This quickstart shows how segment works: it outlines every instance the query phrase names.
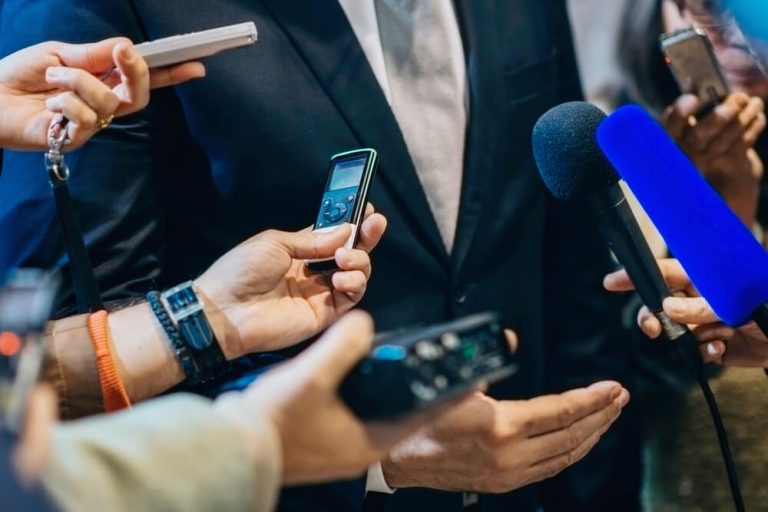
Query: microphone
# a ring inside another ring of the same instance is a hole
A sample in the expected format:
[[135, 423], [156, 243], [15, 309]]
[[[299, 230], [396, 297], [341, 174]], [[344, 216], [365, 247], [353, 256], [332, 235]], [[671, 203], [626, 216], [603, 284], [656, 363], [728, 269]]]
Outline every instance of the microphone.
[[768, 334], [768, 255], [749, 230], [730, 209], [658, 123], [639, 106], [627, 106], [616, 111], [601, 124], [597, 132], [598, 145], [630, 187], [662, 235], [671, 251], [686, 270], [692, 282], [709, 303], [719, 318], [729, 325], [739, 327], [753, 318], [764, 333]]
[[607, 116], [598, 108], [586, 102], [570, 102], [555, 107], [540, 117], [533, 130], [533, 150], [538, 169], [546, 186], [556, 199], [565, 201], [586, 200], [596, 219], [603, 238], [626, 270], [633, 282], [642, 301], [659, 320], [667, 338], [675, 341], [687, 335], [695, 347], [695, 341], [687, 328], [671, 320], [663, 310], [663, 300], [672, 294], [641, 231], [619, 184], [619, 178], [599, 148], [595, 139], [595, 131]]
[[[714, 396], [704, 373], [696, 339], [688, 328], [671, 320], [663, 311], [663, 300], [672, 295], [619, 185], [617, 175], [598, 145], [595, 134], [611, 120], [600, 109], [583, 101], [561, 104], [546, 113], [536, 122], [533, 133], [534, 156], [544, 183], [558, 200], [587, 200], [599, 224], [600, 231], [617, 258], [624, 266], [642, 300], [659, 320], [668, 339], [675, 342], [676, 351], [698, 381], [713, 420], [736, 510], [741, 512], [745, 510], [737, 474], [726, 431]], [[652, 154], [655, 150], [652, 144], [643, 141], [641, 153]], [[611, 132], [622, 142], [622, 126]], [[629, 152], [633, 150], [630, 137], [622, 148]]]

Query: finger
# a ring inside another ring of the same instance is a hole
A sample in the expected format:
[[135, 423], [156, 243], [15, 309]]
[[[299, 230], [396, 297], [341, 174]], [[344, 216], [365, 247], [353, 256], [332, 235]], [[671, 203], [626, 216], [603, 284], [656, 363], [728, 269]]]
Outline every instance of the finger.
[[329, 329], [319, 340], [297, 357], [296, 362], [304, 365], [315, 375], [320, 376], [331, 388], [336, 388], [354, 365], [370, 352], [373, 338], [373, 322], [371, 316], [361, 311], [353, 311], [346, 315]]
[[589, 415], [608, 407], [621, 395], [623, 388], [619, 383], [611, 381], [605, 381], [594, 384], [590, 387], [573, 390], [557, 395], [539, 397], [523, 402], [511, 402], [521, 411], [516, 421], [522, 420], [522, 424], [525, 425], [525, 434], [529, 437], [533, 437], [562, 429]]
[[348, 271], [352, 271], [357, 270], [362, 272], [367, 280], [370, 278], [371, 270], [371, 260], [369, 255], [364, 251], [357, 249], [349, 249], [342, 247], [335, 251], [335, 258], [337, 265], [341, 270]]
[[55, 51], [64, 65], [82, 69], [96, 75], [108, 72], [114, 67], [113, 52], [115, 46], [121, 43], [126, 44], [131, 44], [129, 39], [119, 37], [104, 40], [99, 42], [87, 44], [76, 44], [56, 43]]
[[626, 292], [635, 290], [634, 284], [625, 269], [621, 269], [604, 276], [603, 285], [606, 290], [614, 292]]
[[334, 289], [349, 296], [349, 298], [356, 302], [360, 300], [366, 291], [368, 281], [365, 275], [360, 271], [348, 271], [346, 272], [336, 272], [332, 274], [331, 279]]
[[539, 462], [535, 464], [528, 469], [530, 476], [528, 480], [530, 483], [553, 477], [572, 465], [584, 458], [597, 444], [605, 432], [598, 432], [592, 434], [574, 450]]
[[78, 95], [90, 108], [96, 112], [99, 118], [107, 117], [113, 114], [117, 109], [120, 101], [110, 88], [93, 75], [81, 69], [61, 67], [49, 67], [46, 71], [46, 82], [54, 86], [71, 91]]
[[541, 460], [547, 459], [576, 450], [589, 438], [596, 433], [604, 434], [618, 418], [622, 410], [630, 400], [628, 391], [623, 391], [621, 395], [608, 406], [578, 421], [564, 429], [538, 436], [530, 440], [528, 450]]
[[74, 143], [91, 133], [95, 130], [99, 117], [97, 113], [92, 109], [78, 96], [74, 92], [66, 91], [46, 100], [46, 108], [53, 112], [62, 113], [69, 121], [67, 129]]
[[519, 340], [517, 334], [513, 330], [509, 329], [504, 329], [504, 333], [511, 352], [517, 352], [519, 344]]
[[131, 43], [121, 42], [114, 48], [113, 55], [114, 61], [122, 76], [121, 85], [116, 88], [117, 93], [123, 104], [116, 115], [125, 115], [142, 109], [149, 103], [149, 69], [144, 59], [140, 56]]
[[658, 319], [647, 307], [643, 306], [638, 313], [638, 326], [645, 335], [651, 339], [657, 339], [662, 333], [662, 325]]
[[700, 102], [696, 96], [691, 94], [686, 94], [681, 96], [671, 105], [666, 110], [664, 114], [664, 126], [671, 137], [678, 141], [681, 141], [689, 127], [688, 119], [696, 113], [700, 108]]
[[372, 203], [368, 202], [367, 201], [363, 218], [365, 219], [374, 214], [375, 212], [375, 208]]
[[351, 233], [351, 227], [348, 223], [327, 231], [303, 230], [299, 232], [286, 232], [274, 230], [268, 231], [259, 236], [272, 239], [281, 245], [292, 258], [301, 259], [308, 259], [329, 258], [334, 256], [337, 249], [343, 246], [347, 241]]
[[150, 69], [150, 89], [154, 89], [181, 84], [188, 81], [205, 77], [206, 73], [206, 68], [201, 62], [189, 62], [173, 66], [154, 69]]
[[726, 350], [726, 346], [724, 342], [720, 341], [713, 341], [700, 346], [700, 351], [703, 363], [723, 364], [723, 360]]
[[57, 419], [58, 405], [57, 397], [51, 385], [44, 384], [36, 386], [30, 394], [25, 422], [20, 441], [13, 455], [15, 465], [22, 481], [29, 484], [38, 481], [48, 463], [48, 455], [50, 451], [51, 431]]
[[715, 323], [720, 321], [715, 314], [707, 302], [703, 297], [670, 297], [664, 300], [664, 311], [669, 315], [671, 319], [683, 324], [704, 324]]
[[766, 128], [766, 116], [764, 112], [761, 111], [744, 133], [742, 137], [742, 144], [750, 148], [753, 147]]
[[360, 234], [356, 248], [369, 253], [378, 245], [387, 228], [387, 219], [382, 215], [378, 213], [373, 213], [363, 221], [360, 227]]
[[739, 115], [749, 101], [748, 96], [742, 93], [735, 93], [724, 100], [724, 102], [718, 105], [703, 119], [698, 122], [693, 132], [693, 138], [694, 148], [698, 151], [705, 151], [717, 136], [733, 123], [738, 121]]
[[697, 326], [693, 332], [697, 340], [702, 344], [715, 341], [725, 341], [730, 340], [736, 335], [736, 330], [731, 327], [721, 323], [714, 323]]

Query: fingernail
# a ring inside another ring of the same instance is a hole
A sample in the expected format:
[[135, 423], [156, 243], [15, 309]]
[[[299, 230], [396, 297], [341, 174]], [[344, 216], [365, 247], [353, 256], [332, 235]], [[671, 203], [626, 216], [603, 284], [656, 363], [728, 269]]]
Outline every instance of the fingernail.
[[50, 80], [51, 79], [55, 79], [60, 77], [62, 73], [62, 72], [61, 68], [55, 67], [49, 67], [46, 71], [46, 78]]
[[619, 402], [619, 406], [623, 408], [624, 407], [628, 404], [630, 400], [630, 396], [628, 391], [622, 389], [620, 395]]
[[133, 52], [130, 51], [130, 47], [126, 45], [124, 45], [120, 50], [120, 52], [121, 56], [126, 63], [130, 63], [132, 62], [134, 57]]
[[621, 386], [614, 382], [608, 381], [603, 382], [599, 382], [591, 385], [589, 388], [595, 390], [610, 390], [610, 396], [613, 400], [618, 397], [622, 390]]
[[720, 350], [716, 347], [714, 343], [708, 343], [706, 349], [707, 353], [711, 356], [716, 357], [720, 355]]

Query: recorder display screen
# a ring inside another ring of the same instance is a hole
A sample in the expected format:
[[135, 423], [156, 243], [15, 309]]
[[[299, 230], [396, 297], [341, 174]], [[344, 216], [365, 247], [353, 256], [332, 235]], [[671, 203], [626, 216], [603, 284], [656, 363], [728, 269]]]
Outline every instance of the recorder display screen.
[[338, 162], [335, 166], [333, 170], [329, 191], [333, 191], [338, 190], [355, 187], [359, 187], [365, 167], [367, 156], [363, 156], [354, 159]]

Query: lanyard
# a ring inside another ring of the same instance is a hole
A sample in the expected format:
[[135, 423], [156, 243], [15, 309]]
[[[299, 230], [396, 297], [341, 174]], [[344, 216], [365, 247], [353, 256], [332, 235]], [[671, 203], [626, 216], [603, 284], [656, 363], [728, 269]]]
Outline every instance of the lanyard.
[[54, 120], [49, 129], [49, 149], [45, 156], [45, 166], [55, 199], [57, 214], [63, 230], [75, 292], [78, 312], [82, 313], [91, 312], [103, 309], [102, 299], [84, 241], [75, 210], [67, 184], [70, 173], [63, 159], [62, 147], [69, 142], [66, 126], [68, 121], [62, 115]]

